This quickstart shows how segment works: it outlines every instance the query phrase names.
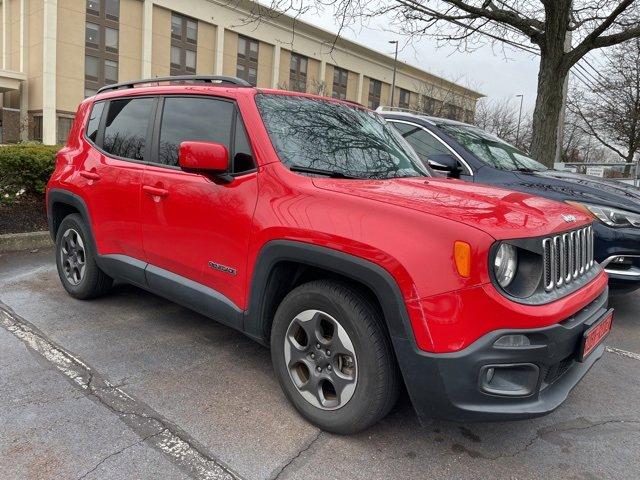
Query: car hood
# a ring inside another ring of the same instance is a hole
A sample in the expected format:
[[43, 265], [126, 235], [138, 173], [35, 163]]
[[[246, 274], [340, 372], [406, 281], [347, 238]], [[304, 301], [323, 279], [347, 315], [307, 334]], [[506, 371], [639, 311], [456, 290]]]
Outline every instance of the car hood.
[[462, 223], [479, 229], [498, 239], [534, 237], [571, 229], [588, 223], [593, 219], [581, 212], [572, 208], [565, 204], [524, 193], [449, 179], [425, 178], [392, 179], [386, 180], [354, 180], [314, 178], [313, 183], [319, 188], [411, 209]]
[[566, 195], [568, 199], [590, 203], [614, 206], [640, 212], [640, 189], [631, 186], [618, 181], [569, 172], [552, 170], [528, 174], [520, 174], [521, 178], [532, 188], [540, 188], [546, 191], [552, 190], [560, 194]]

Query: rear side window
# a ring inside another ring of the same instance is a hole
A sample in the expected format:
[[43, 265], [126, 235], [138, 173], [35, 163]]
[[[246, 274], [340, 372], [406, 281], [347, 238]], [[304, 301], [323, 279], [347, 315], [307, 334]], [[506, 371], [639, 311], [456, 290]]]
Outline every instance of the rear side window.
[[97, 139], [98, 131], [99, 126], [102, 115], [104, 108], [105, 102], [98, 102], [93, 105], [88, 122], [87, 127], [86, 135], [91, 141], [95, 143]]
[[151, 98], [126, 99], [112, 100], [108, 108], [102, 148], [108, 153], [116, 156], [134, 160], [144, 160], [144, 155], [148, 125], [155, 99]]
[[178, 166], [178, 151], [180, 143], [184, 141], [206, 141], [220, 143], [226, 146], [230, 147], [234, 112], [234, 103], [215, 99], [175, 97], [165, 99], [160, 130], [160, 140], [157, 163], [170, 166]]

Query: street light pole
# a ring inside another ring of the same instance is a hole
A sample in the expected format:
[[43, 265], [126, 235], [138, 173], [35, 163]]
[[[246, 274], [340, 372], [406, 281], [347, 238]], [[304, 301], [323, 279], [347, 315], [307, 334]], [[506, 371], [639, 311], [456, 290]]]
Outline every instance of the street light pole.
[[395, 44], [395, 52], [393, 68], [393, 75], [392, 80], [391, 95], [390, 106], [393, 107], [394, 105], [394, 98], [396, 78], [397, 59], [398, 53], [398, 42], [399, 41], [395, 40], [394, 41], [390, 41], [387, 43], [394, 44]]
[[517, 126], [516, 141], [516, 146], [519, 147], [518, 142], [519, 144], [519, 134], [521, 125], [521, 121], [523, 104], [523, 94], [520, 94], [515, 96], [520, 98], [520, 104], [518, 122]]

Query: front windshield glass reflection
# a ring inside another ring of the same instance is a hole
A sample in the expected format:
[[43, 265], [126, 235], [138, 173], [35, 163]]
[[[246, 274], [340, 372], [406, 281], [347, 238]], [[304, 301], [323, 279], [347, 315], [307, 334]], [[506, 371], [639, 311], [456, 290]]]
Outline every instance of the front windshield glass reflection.
[[393, 127], [389, 125], [376, 113], [348, 104], [307, 97], [275, 94], [258, 94], [255, 99], [271, 140], [282, 162], [291, 168], [310, 169], [331, 173], [335, 176], [374, 179], [425, 176], [430, 175], [410, 146]]

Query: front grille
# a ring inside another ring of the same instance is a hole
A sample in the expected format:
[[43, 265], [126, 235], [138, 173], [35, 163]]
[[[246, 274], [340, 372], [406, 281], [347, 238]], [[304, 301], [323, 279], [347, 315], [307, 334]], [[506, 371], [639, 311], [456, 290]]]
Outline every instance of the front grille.
[[544, 259], [544, 288], [548, 292], [569, 284], [586, 274], [594, 266], [594, 234], [592, 226], [588, 226], [580, 229], [546, 238], [542, 240]]

